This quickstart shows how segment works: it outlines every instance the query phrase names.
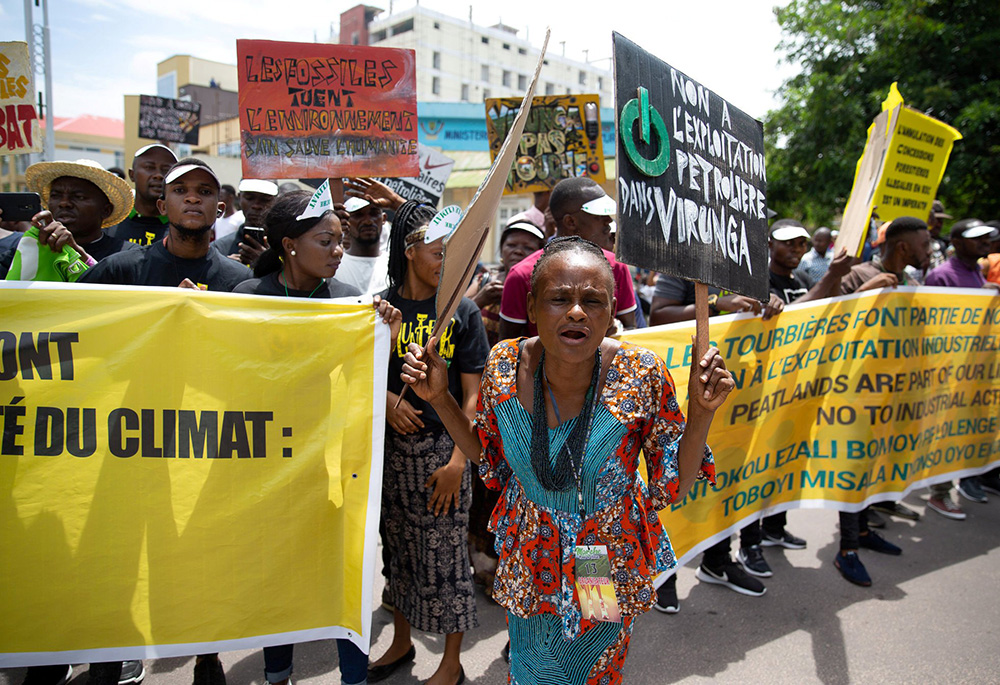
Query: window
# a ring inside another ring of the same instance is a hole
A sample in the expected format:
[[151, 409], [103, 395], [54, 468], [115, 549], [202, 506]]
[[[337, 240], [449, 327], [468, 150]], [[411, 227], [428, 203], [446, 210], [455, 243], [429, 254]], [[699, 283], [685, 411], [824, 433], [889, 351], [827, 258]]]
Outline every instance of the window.
[[351, 44], [354, 45], [359, 45], [360, 41], [360, 37], [358, 32], [352, 32], [351, 37]]
[[374, 43], [383, 41], [387, 35], [387, 31], [384, 29], [371, 33], [370, 40]]
[[587, 84], [587, 75], [585, 71], [581, 70], [579, 72], [579, 77], [578, 81], [579, 85], [584, 86]]
[[603, 91], [604, 87], [603, 82], [603, 77], [598, 75], [597, 80], [597, 88], [599, 91]]
[[511, 87], [511, 79], [512, 73], [508, 70], [504, 70], [502, 73], [502, 85], [505, 87]]
[[518, 54], [521, 55], [525, 55], [527, 54], [527, 50], [524, 48], [519, 47], [518, 50]]
[[460, 101], [469, 101], [469, 84], [462, 84], [461, 88], [461, 92]]
[[545, 95], [553, 95], [555, 91], [554, 84], [550, 83], [546, 83], [545, 90]]
[[435, 21], [433, 24], [433, 28], [436, 29], [440, 29], [440, 23]]
[[432, 93], [435, 95], [440, 95], [440, 78], [435, 75], [432, 79]]
[[489, 81], [490, 75], [489, 69], [489, 65], [481, 65], [481, 81]]
[[503, 43], [503, 49], [508, 50], [512, 49], [511, 48], [511, 45], [508, 43]]
[[441, 69], [441, 52], [434, 51], [432, 59], [432, 65], [434, 69]]
[[528, 83], [526, 75], [520, 74], [522, 75], [518, 75], [518, 89], [523, 91], [527, 90], [527, 83]]
[[488, 45], [489, 43], [489, 38], [485, 36], [484, 36], [482, 37], [481, 38], [481, 42]]
[[487, 88], [483, 90], [483, 96], [484, 100], [490, 98], [491, 96], [491, 90]]
[[406, 32], [412, 31], [414, 27], [414, 20], [411, 18], [400, 23], [396, 25], [391, 28], [391, 35], [397, 35]]

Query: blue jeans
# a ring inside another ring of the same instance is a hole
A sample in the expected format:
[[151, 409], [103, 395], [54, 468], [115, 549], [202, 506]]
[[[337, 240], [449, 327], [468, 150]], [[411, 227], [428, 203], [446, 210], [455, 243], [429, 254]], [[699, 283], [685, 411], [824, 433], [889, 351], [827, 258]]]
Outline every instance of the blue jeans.
[[[336, 639], [342, 683], [346, 685], [363, 685], [367, 683], [368, 656], [349, 640], [345, 639]], [[294, 644], [264, 647], [265, 676], [267, 683], [278, 683], [288, 678], [292, 672]]]

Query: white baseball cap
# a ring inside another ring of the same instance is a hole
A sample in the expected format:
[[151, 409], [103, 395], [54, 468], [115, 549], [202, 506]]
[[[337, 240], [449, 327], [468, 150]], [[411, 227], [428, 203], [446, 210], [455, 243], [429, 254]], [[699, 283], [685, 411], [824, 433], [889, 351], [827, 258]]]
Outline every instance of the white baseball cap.
[[164, 185], [169, 184], [186, 174], [192, 171], [199, 170], [207, 172], [215, 181], [218, 187], [222, 186], [215, 172], [208, 165], [188, 164], [182, 165], [175, 165], [168, 173], [164, 180]]
[[349, 213], [352, 213], [364, 208], [371, 204], [368, 200], [360, 197], [353, 196], [346, 199], [344, 203], [345, 210]]
[[274, 196], [278, 195], [278, 186], [271, 181], [256, 179], [242, 179], [238, 187], [238, 192], [251, 192]]
[[810, 235], [803, 226], [785, 225], [772, 230], [770, 235], [773, 240], [784, 242], [800, 238], [810, 239]]
[[160, 149], [164, 150], [171, 155], [171, 156], [175, 161], [179, 160], [176, 154], [172, 149], [162, 144], [154, 143], [139, 148], [134, 154], [133, 161], [147, 152], [154, 149]]
[[597, 216], [615, 216], [617, 209], [615, 200], [606, 194], [602, 196], [589, 201], [582, 205], [581, 209], [585, 212]]
[[996, 229], [977, 219], [965, 220], [957, 222], [952, 226], [951, 232], [959, 237], [971, 239], [980, 237], [993, 233]]

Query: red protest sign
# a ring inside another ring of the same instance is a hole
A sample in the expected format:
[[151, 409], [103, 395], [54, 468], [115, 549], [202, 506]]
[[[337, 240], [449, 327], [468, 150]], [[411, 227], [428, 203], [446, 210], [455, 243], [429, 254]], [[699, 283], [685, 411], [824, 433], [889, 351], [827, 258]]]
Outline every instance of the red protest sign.
[[354, 176], [417, 176], [419, 171], [415, 57], [413, 50], [344, 45], [248, 40], [237, 40], [242, 169], [244, 178], [320, 178]]

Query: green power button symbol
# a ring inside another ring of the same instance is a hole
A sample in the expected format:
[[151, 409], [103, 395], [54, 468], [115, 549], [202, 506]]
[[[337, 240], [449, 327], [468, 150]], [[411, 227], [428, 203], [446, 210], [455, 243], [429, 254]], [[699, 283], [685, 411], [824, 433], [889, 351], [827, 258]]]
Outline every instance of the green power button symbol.
[[[635, 167], [645, 175], [655, 177], [662, 175], [669, 167], [670, 149], [669, 135], [665, 124], [659, 112], [649, 104], [648, 90], [640, 86], [637, 93], [638, 97], [630, 100], [623, 106], [619, 119], [619, 131], [627, 155]], [[632, 130], [637, 120], [639, 122], [640, 138], [644, 143], [651, 143], [651, 129], [656, 131], [659, 151], [655, 158], [647, 160], [637, 148]]]

